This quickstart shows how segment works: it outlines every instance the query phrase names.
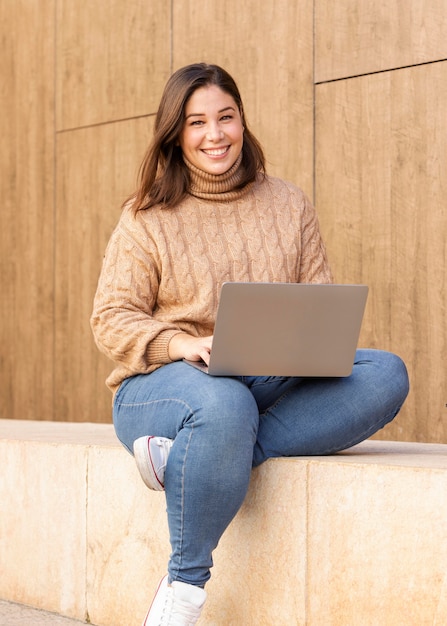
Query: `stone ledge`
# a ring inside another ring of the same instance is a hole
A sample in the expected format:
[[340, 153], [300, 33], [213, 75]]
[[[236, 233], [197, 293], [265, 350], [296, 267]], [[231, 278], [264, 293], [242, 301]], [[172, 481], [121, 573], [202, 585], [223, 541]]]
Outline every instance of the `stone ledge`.
[[[212, 579], [208, 586], [209, 598], [201, 623], [211, 626], [446, 626], [447, 614], [447, 445], [369, 441], [336, 456], [274, 459], [254, 471], [247, 500], [216, 550]], [[163, 494], [149, 492], [140, 480], [132, 459], [117, 442], [111, 425], [0, 420], [0, 454], [3, 464], [0, 486], [0, 597], [91, 622], [99, 626], [139, 626], [160, 576], [164, 574], [169, 551]]]

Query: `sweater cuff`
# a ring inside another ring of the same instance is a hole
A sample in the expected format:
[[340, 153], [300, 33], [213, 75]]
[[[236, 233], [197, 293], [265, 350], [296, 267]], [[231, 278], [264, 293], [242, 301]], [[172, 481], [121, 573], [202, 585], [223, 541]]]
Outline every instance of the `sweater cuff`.
[[147, 362], [149, 364], [164, 364], [172, 362], [169, 357], [168, 348], [169, 343], [173, 336], [183, 332], [181, 329], [169, 329], [161, 332], [149, 343], [146, 354]]

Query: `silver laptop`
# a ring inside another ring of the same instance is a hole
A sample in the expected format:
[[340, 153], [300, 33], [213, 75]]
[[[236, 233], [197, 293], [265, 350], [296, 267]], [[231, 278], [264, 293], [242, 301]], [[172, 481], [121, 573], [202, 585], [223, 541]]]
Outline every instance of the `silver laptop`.
[[369, 287], [362, 285], [267, 283], [227, 283], [222, 286], [215, 327], [209, 367], [202, 362], [185, 361], [191, 365], [215, 376], [282, 376], [339, 377], [351, 375]]

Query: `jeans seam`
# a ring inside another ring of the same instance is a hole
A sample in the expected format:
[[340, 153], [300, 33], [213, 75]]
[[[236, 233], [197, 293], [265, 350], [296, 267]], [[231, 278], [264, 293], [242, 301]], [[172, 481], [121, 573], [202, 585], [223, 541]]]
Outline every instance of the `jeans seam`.
[[191, 406], [187, 403], [182, 400], [175, 398], [166, 397], [161, 399], [147, 401], [145, 402], [116, 402], [115, 406], [127, 407], [131, 407], [148, 406], [154, 404], [156, 404], [168, 402], [172, 402], [177, 403], [185, 407], [193, 414], [194, 412]]
[[269, 406], [266, 410], [262, 412], [261, 416], [265, 416], [268, 412], [276, 408], [283, 400], [284, 399], [288, 397], [288, 396], [291, 392], [292, 391], [288, 390], [278, 397], [274, 403]]
[[[184, 457], [184, 461], [182, 465], [181, 488], [181, 511], [179, 535], [179, 556], [175, 576], [177, 576], [181, 570], [181, 566], [183, 561], [183, 553], [184, 531], [184, 522], [185, 500], [185, 469], [186, 461], [189, 451], [191, 439], [194, 431], [195, 421], [195, 411], [194, 413], [191, 408], [191, 417], [194, 417], [191, 421], [191, 431], [189, 435]], [[184, 404], [190, 408], [185, 402]]]

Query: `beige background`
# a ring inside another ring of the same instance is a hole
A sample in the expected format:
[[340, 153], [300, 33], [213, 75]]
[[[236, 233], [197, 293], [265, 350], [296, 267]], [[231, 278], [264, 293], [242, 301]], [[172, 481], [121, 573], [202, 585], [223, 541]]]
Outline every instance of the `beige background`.
[[371, 290], [360, 344], [389, 349], [405, 357], [413, 386], [404, 410], [379, 438], [447, 443], [447, 394], [445, 356], [447, 351], [446, 278], [447, 236], [447, 115], [447, 0], [338, 0], [229, 1], [167, 0], [0, 0], [1, 56], [1, 149], [0, 310], [0, 418], [106, 422], [111, 420], [111, 397], [103, 382], [112, 365], [94, 347], [88, 320], [103, 252], [125, 197], [133, 190], [138, 166], [150, 136], [151, 126], [164, 83], [172, 71], [189, 62], [203, 60], [223, 65], [237, 79], [251, 126], [265, 147], [271, 173], [299, 183], [316, 203], [337, 282], [366, 282]]

